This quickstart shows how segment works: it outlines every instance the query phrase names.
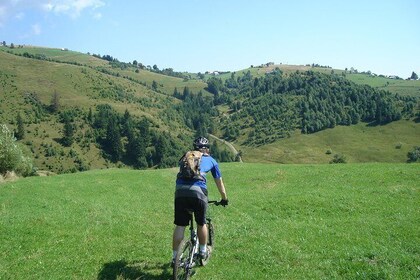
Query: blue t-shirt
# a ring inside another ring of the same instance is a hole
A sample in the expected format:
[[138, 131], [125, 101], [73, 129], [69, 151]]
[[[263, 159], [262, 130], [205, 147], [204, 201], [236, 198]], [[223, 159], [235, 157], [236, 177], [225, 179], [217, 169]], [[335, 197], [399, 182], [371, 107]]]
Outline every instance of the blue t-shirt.
[[179, 185], [193, 185], [198, 186], [204, 189], [207, 189], [206, 182], [206, 173], [211, 172], [212, 176], [217, 179], [222, 177], [222, 175], [220, 170], [218, 164], [214, 158], [209, 155], [205, 155], [203, 154], [200, 165], [200, 172], [203, 178], [203, 180], [191, 179], [183, 179], [179, 178], [176, 180], [176, 184]]

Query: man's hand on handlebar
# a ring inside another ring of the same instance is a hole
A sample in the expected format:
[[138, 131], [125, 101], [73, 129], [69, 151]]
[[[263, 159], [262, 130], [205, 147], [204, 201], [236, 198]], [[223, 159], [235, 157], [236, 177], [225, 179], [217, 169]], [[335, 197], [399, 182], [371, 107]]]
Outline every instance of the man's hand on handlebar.
[[224, 200], [226, 199], [221, 199], [219, 203], [221, 205], [224, 207], [226, 207], [227, 206], [229, 202], [228, 199]]

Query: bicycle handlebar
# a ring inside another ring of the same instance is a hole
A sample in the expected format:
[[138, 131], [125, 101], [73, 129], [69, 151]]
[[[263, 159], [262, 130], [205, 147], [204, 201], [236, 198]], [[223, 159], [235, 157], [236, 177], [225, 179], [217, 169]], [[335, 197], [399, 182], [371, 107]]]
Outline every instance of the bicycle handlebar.
[[207, 202], [209, 203], [207, 204], [213, 204], [217, 206], [221, 205], [221, 202], [220, 201], [212, 200]]
[[211, 200], [207, 202], [209, 203], [207, 204], [213, 204], [217, 206], [222, 205], [223, 206], [225, 206], [221, 204], [223, 203], [221, 201]]

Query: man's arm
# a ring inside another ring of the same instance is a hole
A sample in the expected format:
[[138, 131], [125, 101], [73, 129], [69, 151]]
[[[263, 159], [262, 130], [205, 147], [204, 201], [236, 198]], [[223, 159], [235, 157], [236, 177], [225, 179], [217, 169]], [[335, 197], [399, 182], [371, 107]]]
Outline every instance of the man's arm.
[[216, 178], [214, 179], [216, 184], [216, 185], [223, 200], [227, 200], [227, 196], [226, 192], [222, 178]]

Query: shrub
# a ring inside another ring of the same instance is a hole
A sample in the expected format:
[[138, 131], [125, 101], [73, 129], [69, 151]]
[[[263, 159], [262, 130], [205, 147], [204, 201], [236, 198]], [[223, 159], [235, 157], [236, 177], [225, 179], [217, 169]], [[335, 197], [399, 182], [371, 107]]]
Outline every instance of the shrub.
[[415, 146], [412, 151], [408, 152], [407, 156], [408, 158], [407, 162], [415, 162], [420, 160], [420, 146]]
[[333, 163], [347, 163], [347, 161], [346, 157], [342, 154], [335, 154], [333, 159], [329, 162], [332, 164]]
[[8, 171], [14, 171], [19, 174], [23, 176], [27, 176], [33, 174], [33, 168], [31, 159], [25, 156], [22, 151], [21, 147], [16, 143], [16, 139], [11, 131], [7, 127], [6, 125], [2, 124], [0, 126], [0, 174], [4, 174]]

